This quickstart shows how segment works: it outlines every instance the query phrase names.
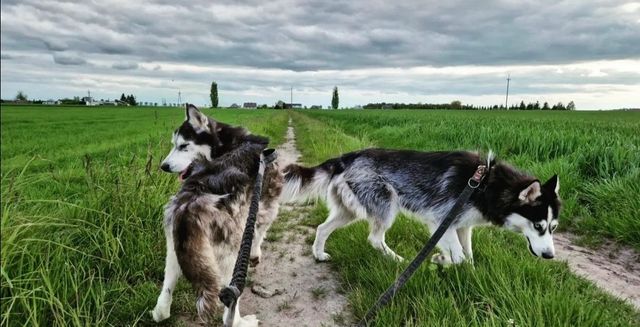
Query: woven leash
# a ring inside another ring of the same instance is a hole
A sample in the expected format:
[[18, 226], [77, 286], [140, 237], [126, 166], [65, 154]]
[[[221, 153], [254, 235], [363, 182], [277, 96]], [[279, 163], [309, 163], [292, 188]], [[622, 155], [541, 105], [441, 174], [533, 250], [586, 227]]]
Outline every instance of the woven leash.
[[415, 272], [426, 258], [430, 255], [437, 243], [459, 214], [475, 190], [479, 187], [483, 180], [487, 170], [486, 166], [480, 164], [472, 177], [468, 181], [467, 186], [460, 195], [452, 208], [446, 217], [421, 250], [409, 265], [389, 288], [381, 295], [377, 301], [369, 310], [364, 317], [360, 320], [356, 326], [363, 327], [374, 321], [376, 313], [383, 307], [389, 303], [396, 294], [404, 285]]
[[233, 272], [232, 279], [228, 286], [221, 290], [218, 297], [229, 310], [227, 312], [228, 316], [224, 320], [228, 324], [224, 327], [231, 327], [233, 324], [237, 302], [244, 289], [246, 281], [251, 249], [255, 228], [256, 219], [262, 190], [263, 178], [267, 166], [276, 159], [277, 155], [274, 149], [265, 149], [260, 156], [260, 162], [258, 170], [258, 174], [256, 178], [248, 216], [242, 238], [240, 248]]

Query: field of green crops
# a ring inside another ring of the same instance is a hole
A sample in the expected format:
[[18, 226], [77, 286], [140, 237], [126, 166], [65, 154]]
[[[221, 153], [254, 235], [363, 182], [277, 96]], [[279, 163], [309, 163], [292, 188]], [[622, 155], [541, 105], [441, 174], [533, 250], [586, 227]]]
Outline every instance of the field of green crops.
[[[153, 307], [163, 275], [164, 243], [161, 227], [162, 206], [179, 185], [174, 176], [161, 173], [157, 166], [170, 147], [170, 134], [183, 118], [183, 110], [163, 108], [48, 108], [3, 106], [0, 110], [2, 128], [1, 213], [1, 326], [103, 326], [154, 325], [146, 312]], [[538, 175], [542, 179], [559, 172], [565, 204], [560, 227], [581, 235], [593, 246], [605, 238], [640, 249], [640, 224], [636, 213], [640, 212], [640, 117], [638, 113], [390, 111], [281, 111], [205, 110], [207, 114], [227, 123], [246, 125], [253, 133], [270, 136], [273, 146], [283, 141], [289, 115], [295, 124], [298, 146], [306, 163], [315, 164], [340, 153], [370, 146], [431, 150], [454, 149], [493, 149], [500, 157]], [[467, 265], [446, 269], [424, 266], [394, 302], [381, 313], [375, 326], [395, 326], [404, 320], [406, 326], [506, 326], [639, 326], [640, 314], [630, 306], [603, 293], [588, 282], [571, 274], [564, 263], [537, 260], [529, 255], [525, 243], [519, 236], [487, 227], [474, 234], [475, 268]], [[334, 259], [331, 264], [340, 275], [356, 317], [360, 317], [405, 265], [392, 262], [366, 243], [366, 225], [355, 224], [332, 235], [327, 246]], [[427, 237], [426, 229], [407, 218], [401, 218], [388, 234], [388, 244], [406, 258], [413, 256]], [[181, 282], [174, 296], [174, 315], [193, 313], [193, 297], [187, 284]], [[319, 223], [326, 217], [326, 209], [319, 203], [308, 220]], [[162, 325], [176, 325], [178, 320], [172, 319]]]

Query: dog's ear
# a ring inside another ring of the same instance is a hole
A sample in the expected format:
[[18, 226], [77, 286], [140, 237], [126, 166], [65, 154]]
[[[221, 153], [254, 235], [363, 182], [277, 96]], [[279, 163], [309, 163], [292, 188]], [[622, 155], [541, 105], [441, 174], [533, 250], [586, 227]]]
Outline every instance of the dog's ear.
[[524, 203], [530, 203], [534, 202], [536, 198], [538, 198], [541, 194], [541, 186], [539, 181], [535, 181], [530, 184], [520, 191], [518, 198]]
[[544, 183], [543, 187], [547, 190], [551, 192], [555, 192], [556, 195], [559, 195], [559, 189], [560, 187], [559, 178], [557, 174], [553, 176], [548, 180], [548, 181]]
[[209, 131], [209, 120], [207, 116], [200, 112], [198, 108], [192, 104], [186, 104], [186, 119], [193, 128], [198, 132]]

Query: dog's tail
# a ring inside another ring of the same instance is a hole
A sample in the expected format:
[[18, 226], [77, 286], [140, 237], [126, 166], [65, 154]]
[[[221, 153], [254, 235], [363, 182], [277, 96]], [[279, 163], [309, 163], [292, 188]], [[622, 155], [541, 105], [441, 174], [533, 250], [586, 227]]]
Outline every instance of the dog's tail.
[[195, 199], [175, 208], [173, 219], [173, 238], [175, 253], [182, 273], [191, 284], [196, 293], [196, 308], [200, 322], [207, 322], [212, 318], [218, 303], [218, 294], [221, 286], [220, 281], [219, 263], [216, 258], [212, 241], [223, 237], [219, 228], [211, 228], [210, 218], [217, 213], [209, 211], [205, 204], [217, 202], [222, 197], [217, 195], [211, 195], [206, 199]]
[[300, 202], [315, 199], [326, 199], [329, 186], [333, 178], [344, 171], [344, 166], [340, 158], [334, 158], [314, 167], [305, 167], [295, 164], [288, 165], [283, 171], [285, 180], [284, 186], [281, 198], [281, 202]]

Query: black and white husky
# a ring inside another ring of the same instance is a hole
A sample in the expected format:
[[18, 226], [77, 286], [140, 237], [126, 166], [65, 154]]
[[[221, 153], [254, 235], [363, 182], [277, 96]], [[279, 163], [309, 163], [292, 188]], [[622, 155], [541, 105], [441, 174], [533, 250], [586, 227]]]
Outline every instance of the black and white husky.
[[328, 260], [329, 256], [324, 250], [326, 240], [333, 231], [352, 222], [358, 218], [366, 218], [370, 225], [369, 242], [384, 253], [398, 260], [403, 260], [385, 244], [385, 231], [391, 227], [398, 212], [402, 211], [411, 213], [428, 226], [432, 233], [448, 213], [478, 166], [482, 164], [490, 167], [485, 178], [485, 188], [474, 193], [459, 216], [437, 244], [442, 254], [433, 257], [433, 261], [442, 264], [457, 264], [473, 258], [471, 242], [472, 228], [477, 225], [492, 224], [523, 233], [528, 240], [530, 253], [548, 259], [554, 257], [553, 233], [557, 226], [560, 207], [558, 176], [553, 176], [543, 184], [534, 177], [519, 171], [505, 163], [496, 161], [490, 153], [486, 161], [479, 154], [471, 152], [424, 152], [401, 150], [367, 149], [346, 154], [327, 161], [316, 167], [308, 168], [293, 164], [285, 168], [284, 200], [303, 200], [311, 198], [325, 198], [330, 210], [328, 219], [317, 228], [313, 254], [318, 261]]
[[[258, 159], [261, 152], [268, 144], [268, 138], [252, 135], [243, 127], [233, 127], [209, 118], [200, 112], [195, 106], [187, 105], [186, 119], [173, 135], [173, 148], [161, 165], [161, 170], [178, 174], [183, 183], [181, 189], [171, 199], [165, 208], [166, 265], [163, 286], [155, 307], [151, 313], [155, 321], [159, 322], [169, 317], [173, 291], [179, 277], [183, 275], [189, 280], [196, 292], [197, 300], [196, 307], [201, 320], [208, 321], [218, 303], [218, 294], [221, 287], [230, 281], [247, 217], [253, 186], [258, 170]], [[258, 264], [261, 254], [260, 247], [267, 230], [277, 216], [279, 205], [278, 200], [282, 189], [283, 177], [276, 164], [265, 173], [251, 256], [252, 264]], [[238, 306], [233, 326], [257, 326], [258, 322], [255, 316], [239, 317]], [[225, 319], [228, 314], [225, 307]]]

